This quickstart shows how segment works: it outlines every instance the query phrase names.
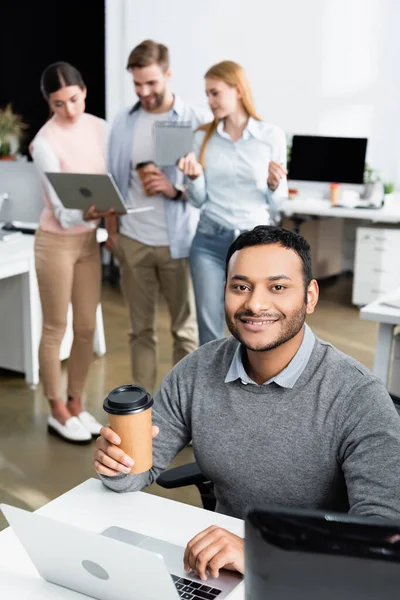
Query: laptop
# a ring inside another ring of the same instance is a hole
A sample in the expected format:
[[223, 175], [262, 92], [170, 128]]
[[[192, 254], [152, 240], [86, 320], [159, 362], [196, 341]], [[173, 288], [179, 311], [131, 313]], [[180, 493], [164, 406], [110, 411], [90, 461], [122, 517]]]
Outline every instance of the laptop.
[[54, 172], [46, 172], [47, 177], [61, 201], [64, 207], [68, 209], [79, 209], [85, 212], [94, 205], [99, 212], [104, 212], [112, 208], [119, 214], [129, 214], [154, 210], [153, 206], [134, 208], [127, 207], [121, 194], [111, 174], [91, 174]]
[[92, 532], [27, 511], [1, 503], [0, 508], [41, 576], [50, 582], [100, 600], [212, 600], [226, 600], [242, 579], [239, 574], [226, 571], [221, 573], [218, 579], [209, 579], [205, 582], [183, 571], [183, 560], [184, 548], [153, 538], [147, 537], [126, 529], [115, 527], [108, 528], [101, 534]]
[[311, 510], [265, 507], [251, 510], [247, 515], [245, 529], [245, 600], [339, 600], [399, 600], [400, 593], [400, 521], [355, 517], [343, 514]]

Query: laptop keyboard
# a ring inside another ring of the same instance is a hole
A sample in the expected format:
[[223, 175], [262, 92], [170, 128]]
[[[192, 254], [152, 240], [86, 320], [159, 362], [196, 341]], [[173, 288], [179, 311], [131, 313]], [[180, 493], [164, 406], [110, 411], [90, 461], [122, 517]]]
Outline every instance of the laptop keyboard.
[[171, 575], [177, 589], [180, 597], [183, 600], [213, 600], [218, 597], [222, 590], [205, 585], [189, 580], [185, 578], [180, 578], [174, 575]]

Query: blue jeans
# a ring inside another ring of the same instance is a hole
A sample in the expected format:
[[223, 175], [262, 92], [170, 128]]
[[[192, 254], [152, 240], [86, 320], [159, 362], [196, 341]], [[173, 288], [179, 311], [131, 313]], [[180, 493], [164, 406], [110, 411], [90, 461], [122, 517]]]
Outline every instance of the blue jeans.
[[225, 228], [206, 216], [202, 215], [191, 247], [189, 259], [192, 278], [194, 287], [199, 335], [199, 341], [200, 345], [223, 337], [225, 324], [224, 307], [225, 262], [228, 250], [232, 243], [242, 230]]

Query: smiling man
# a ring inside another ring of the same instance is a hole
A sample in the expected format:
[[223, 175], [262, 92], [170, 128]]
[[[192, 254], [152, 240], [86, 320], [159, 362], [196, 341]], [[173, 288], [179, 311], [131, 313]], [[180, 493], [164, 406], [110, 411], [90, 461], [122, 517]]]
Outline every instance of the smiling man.
[[[117, 491], [138, 490], [153, 482], [191, 438], [196, 459], [203, 472], [214, 482], [218, 511], [243, 518], [249, 507], [265, 503], [291, 507], [304, 507], [349, 512], [354, 515], [389, 518], [400, 518], [400, 419], [383, 384], [362, 365], [315, 336], [305, 322], [306, 315], [314, 311], [318, 298], [318, 284], [312, 277], [309, 245], [301, 236], [279, 228], [260, 226], [239, 236], [228, 250], [225, 301], [226, 321], [233, 337], [208, 343], [183, 360], [168, 374], [155, 398], [153, 469], [142, 475], [127, 475], [132, 461], [118, 448], [119, 438], [110, 428], [104, 428], [97, 444], [94, 465], [106, 486]], [[186, 566], [205, 578], [208, 572], [214, 575], [223, 567], [244, 572], [243, 540], [215, 526], [201, 533], [188, 543], [185, 555]]]
[[158, 297], [160, 293], [164, 296], [170, 316], [173, 345], [173, 365], [197, 347], [198, 336], [193, 294], [189, 270], [188, 256], [199, 218], [199, 211], [187, 202], [183, 186], [183, 174], [174, 166], [160, 168], [155, 165], [154, 127], [161, 123], [188, 123], [195, 129], [210, 118], [208, 111], [190, 107], [171, 91], [171, 73], [168, 47], [151, 40], [145, 40], [133, 49], [129, 56], [127, 66], [138, 101], [133, 106], [122, 110], [113, 121], [108, 144], [108, 167], [129, 208], [144, 209], [151, 206], [153, 210], [124, 215], [119, 218], [110, 216], [106, 220], [109, 237], [106, 245], [119, 261], [122, 287], [130, 316], [129, 341], [133, 381], [153, 392], [157, 377], [157, 342], [156, 319]]

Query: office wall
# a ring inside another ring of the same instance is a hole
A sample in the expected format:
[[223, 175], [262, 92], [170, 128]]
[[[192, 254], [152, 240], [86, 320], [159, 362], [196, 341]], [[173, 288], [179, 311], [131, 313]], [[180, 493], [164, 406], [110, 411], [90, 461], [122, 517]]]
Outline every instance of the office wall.
[[384, 177], [400, 179], [400, 69], [398, 65], [400, 42], [397, 29], [400, 21], [400, 2], [396, 0], [258, 0], [172, 0], [156, 0], [146, 3], [135, 0], [106, 0], [106, 65], [107, 116], [111, 119], [120, 107], [132, 103], [134, 96], [129, 75], [124, 69], [129, 51], [144, 38], [152, 38], [168, 45], [171, 51], [174, 89], [188, 102], [202, 105], [205, 101], [202, 75], [211, 64], [223, 59], [233, 59], [243, 64], [249, 73], [258, 109], [264, 119], [279, 125], [289, 134], [300, 133], [353, 136], [366, 136], [370, 139], [368, 158], [373, 165], [380, 168]]

